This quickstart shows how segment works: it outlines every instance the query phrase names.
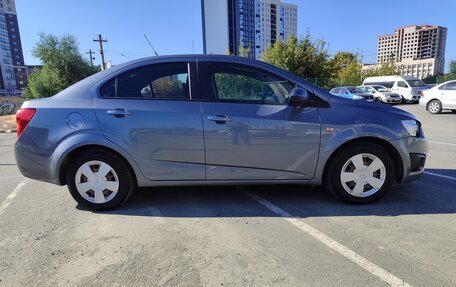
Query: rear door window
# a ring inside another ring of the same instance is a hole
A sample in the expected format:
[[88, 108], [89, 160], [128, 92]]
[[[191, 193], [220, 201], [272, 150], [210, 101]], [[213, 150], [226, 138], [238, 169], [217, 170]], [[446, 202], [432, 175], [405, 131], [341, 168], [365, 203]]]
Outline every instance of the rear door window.
[[456, 90], [456, 82], [452, 82], [448, 83], [444, 85], [441, 88], [440, 86], [440, 90]]
[[153, 99], [190, 99], [188, 63], [170, 63], [168, 64], [156, 64], [137, 68], [122, 74], [104, 84], [100, 89], [100, 96], [103, 98], [120, 98]]

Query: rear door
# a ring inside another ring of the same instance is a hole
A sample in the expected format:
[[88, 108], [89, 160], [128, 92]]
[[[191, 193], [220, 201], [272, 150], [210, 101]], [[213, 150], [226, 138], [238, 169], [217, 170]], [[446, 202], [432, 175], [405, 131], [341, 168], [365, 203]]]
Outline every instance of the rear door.
[[446, 108], [456, 109], [456, 81], [453, 82], [450, 82], [441, 87], [438, 92], [440, 94], [439, 97], [441, 99], [443, 107]]
[[134, 158], [145, 177], [151, 180], [204, 180], [205, 176], [203, 135], [199, 101], [194, 101], [192, 97], [197, 90], [192, 88], [191, 82], [195, 76], [195, 63], [181, 62], [155, 64], [138, 67], [122, 73], [102, 84], [98, 91], [98, 95], [94, 99], [94, 107], [103, 134], [111, 141], [122, 147]]
[[316, 166], [320, 140], [320, 125], [317, 107], [292, 107], [287, 104], [288, 97], [295, 84], [280, 77], [263, 70], [245, 65], [227, 63], [205, 62], [199, 64], [200, 77], [206, 100], [202, 102], [202, 113], [205, 141], [207, 170], [206, 175], [208, 180], [233, 180], [309, 179], [313, 178]]

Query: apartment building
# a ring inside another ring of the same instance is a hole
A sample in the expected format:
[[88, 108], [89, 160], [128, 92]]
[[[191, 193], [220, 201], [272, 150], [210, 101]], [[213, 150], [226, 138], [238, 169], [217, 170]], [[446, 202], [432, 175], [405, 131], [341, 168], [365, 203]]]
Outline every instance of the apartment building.
[[253, 58], [260, 58], [263, 52], [278, 40], [282, 40], [287, 41], [290, 36], [297, 34], [297, 6], [295, 5], [284, 3], [278, 0], [202, 0], [203, 34], [203, 45], [204, 53], [223, 54], [230, 54], [239, 55], [239, 48], [242, 47], [250, 50], [249, 56]]
[[0, 81], [0, 94], [5, 95], [11, 95], [20, 94], [22, 89], [26, 88], [27, 78], [27, 72], [25, 68], [18, 23], [15, 4], [15, 0], [2, 0], [0, 3]]
[[379, 65], [386, 63], [394, 63], [398, 70], [398, 74], [414, 76], [421, 79], [438, 74], [443, 74], [445, 66], [445, 49], [447, 32], [447, 28], [439, 26], [425, 25], [413, 25], [409, 26], [397, 28], [393, 34], [378, 36], [377, 59]]

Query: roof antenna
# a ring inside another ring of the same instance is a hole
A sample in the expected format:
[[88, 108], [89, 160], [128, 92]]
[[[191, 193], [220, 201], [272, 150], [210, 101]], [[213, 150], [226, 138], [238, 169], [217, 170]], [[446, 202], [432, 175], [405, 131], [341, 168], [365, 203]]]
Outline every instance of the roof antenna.
[[158, 55], [158, 54], [154, 48], [153, 47], [151, 43], [147, 37], [145, 33], [144, 36], [147, 41], [157, 57]]

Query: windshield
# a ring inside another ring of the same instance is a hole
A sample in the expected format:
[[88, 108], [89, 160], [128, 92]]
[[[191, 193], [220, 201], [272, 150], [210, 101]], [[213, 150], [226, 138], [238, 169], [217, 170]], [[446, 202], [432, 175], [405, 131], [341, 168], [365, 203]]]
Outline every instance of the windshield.
[[379, 86], [379, 85], [377, 86], [372, 86], [376, 91], [381, 92], [388, 92], [391, 91], [387, 88], [383, 86]]
[[423, 87], [427, 86], [420, 80], [406, 80], [408, 84], [412, 87], [422, 87], [425, 86]]
[[364, 92], [361, 88], [355, 87], [347, 87], [348, 91], [351, 93], [362, 93]]

